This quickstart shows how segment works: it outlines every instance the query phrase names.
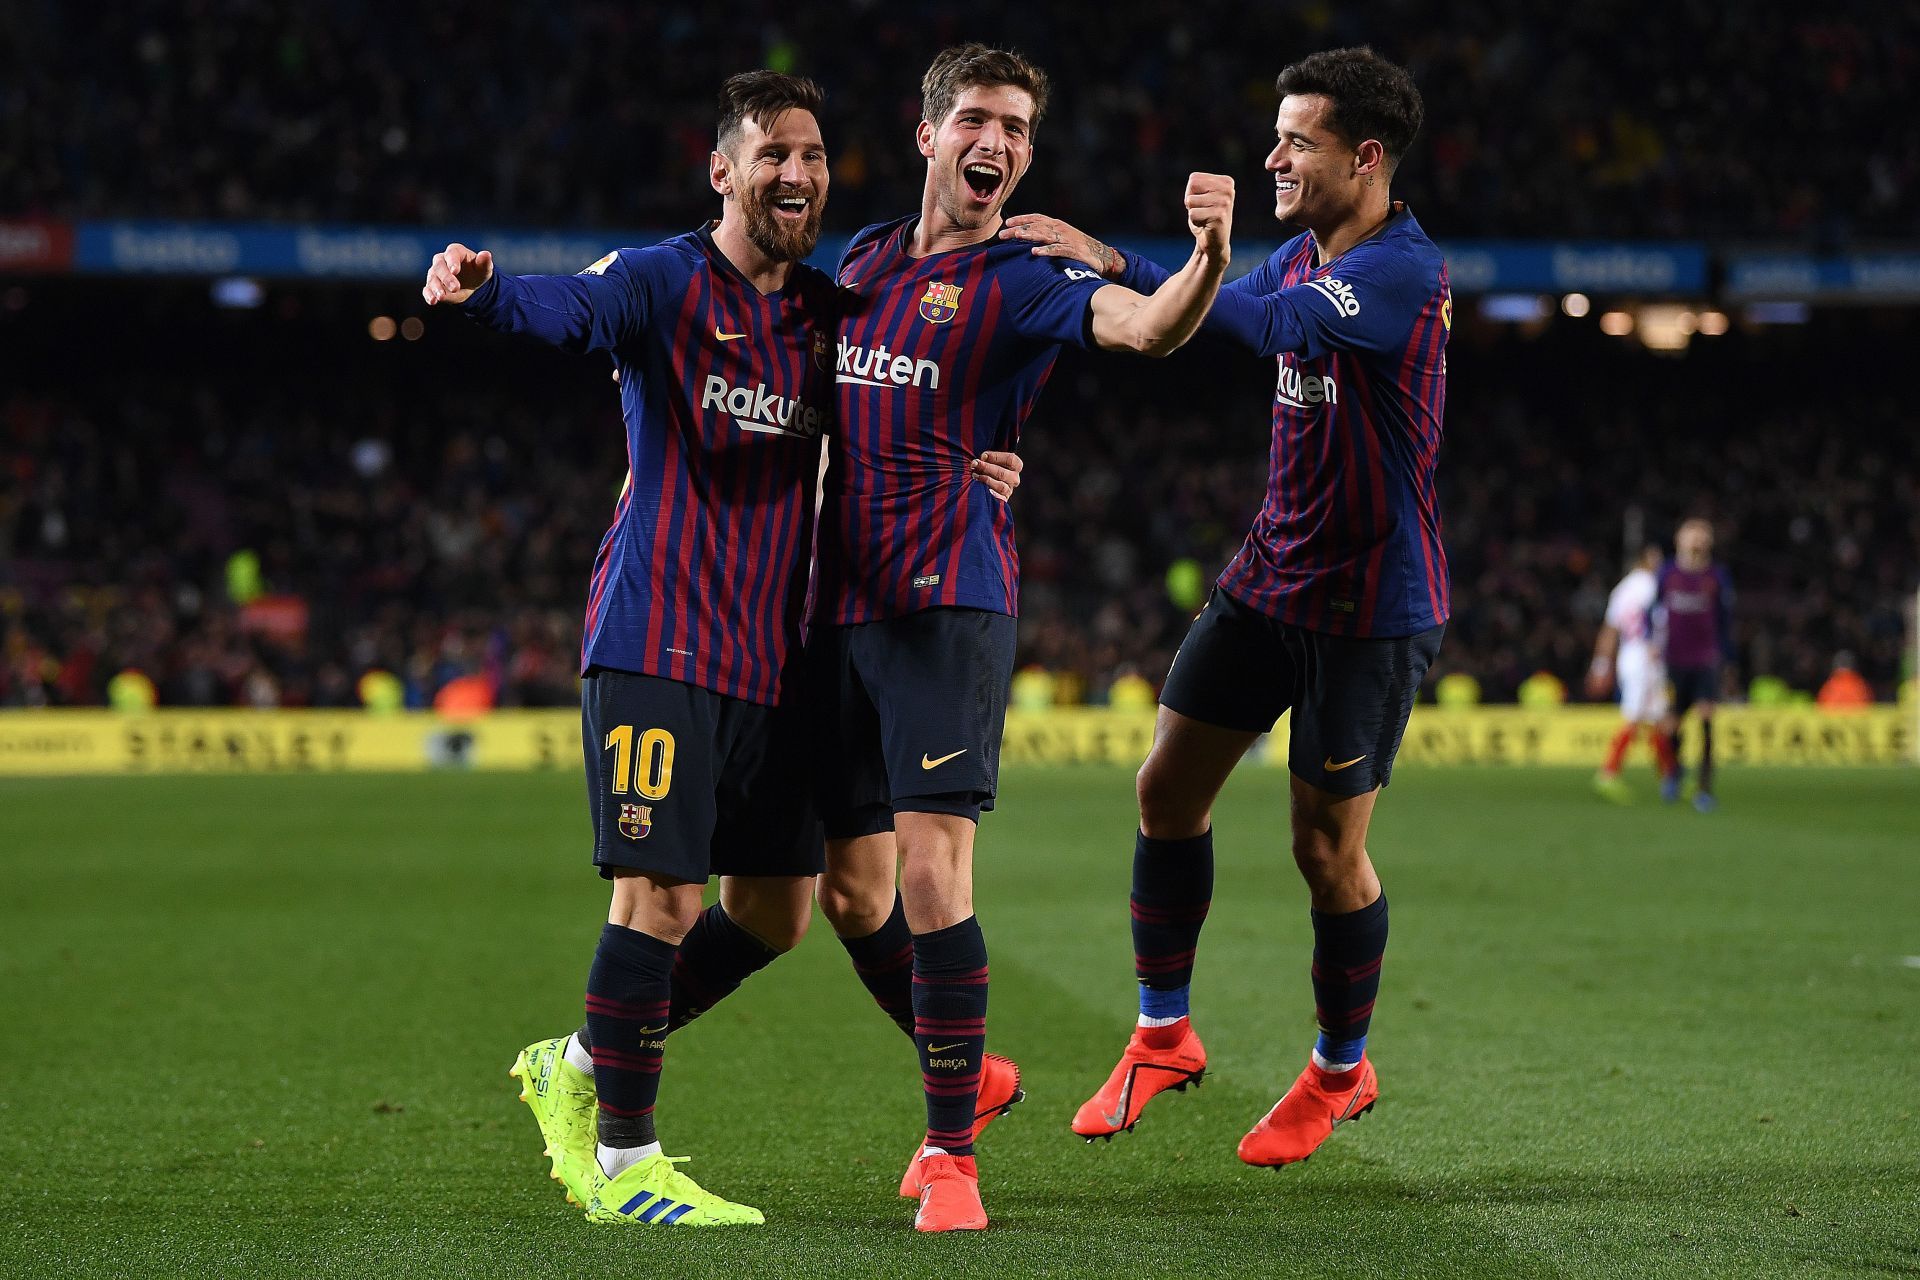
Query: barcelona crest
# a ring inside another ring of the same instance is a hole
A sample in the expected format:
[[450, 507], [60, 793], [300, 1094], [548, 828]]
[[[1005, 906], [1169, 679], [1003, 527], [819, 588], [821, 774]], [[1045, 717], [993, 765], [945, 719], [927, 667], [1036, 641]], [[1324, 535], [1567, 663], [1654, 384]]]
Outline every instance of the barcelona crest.
[[817, 327], [812, 334], [812, 359], [816, 368], [823, 372], [832, 370], [833, 365], [833, 352], [828, 332]]
[[644, 839], [650, 832], [652, 824], [651, 819], [651, 806], [635, 804], [622, 804], [617, 824], [619, 832], [630, 840]]
[[964, 288], [935, 281], [929, 283], [928, 289], [919, 302], [919, 315], [929, 323], [942, 324], [948, 322], [957, 314], [958, 304]]

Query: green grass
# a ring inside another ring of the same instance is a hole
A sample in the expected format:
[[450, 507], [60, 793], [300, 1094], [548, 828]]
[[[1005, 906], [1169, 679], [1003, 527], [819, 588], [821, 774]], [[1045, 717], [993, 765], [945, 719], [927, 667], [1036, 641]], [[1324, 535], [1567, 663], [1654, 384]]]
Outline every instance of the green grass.
[[572, 1027], [605, 893], [585, 863], [579, 782], [572, 775], [115, 779], [0, 782], [0, 1022], [13, 1063], [0, 1090], [0, 1275], [904, 1275], [1797, 1276], [1920, 1271], [1920, 960], [1920, 785], [1911, 771], [1729, 773], [1719, 814], [1597, 803], [1576, 771], [1404, 770], [1379, 811], [1372, 846], [1394, 904], [1394, 929], [1374, 1035], [1383, 1103], [1305, 1166], [1271, 1173], [1241, 1167], [1232, 1146], [1301, 1065], [1311, 1035], [1305, 900], [1285, 853], [1282, 773], [1246, 771], [1219, 806], [1219, 881], [1198, 969], [1196, 1012], [1213, 1057], [1207, 1088], [1157, 1101], [1135, 1135], [1089, 1147], [1067, 1132], [1072, 1109], [1103, 1078], [1126, 1035], [1133, 1000], [1125, 900], [1131, 844], [1130, 778], [1122, 771], [1015, 772], [980, 844], [979, 901], [993, 956], [993, 1046], [1022, 1060], [1030, 1100], [992, 1130], [981, 1148], [992, 1231], [968, 1238], [917, 1239], [894, 1185], [921, 1123], [916, 1072], [907, 1047], [867, 1000], [825, 928], [672, 1043], [660, 1112], [664, 1137], [711, 1187], [767, 1210], [768, 1227], [734, 1233], [620, 1232], [587, 1227], [543, 1174], [536, 1133], [505, 1072], [522, 1043]]

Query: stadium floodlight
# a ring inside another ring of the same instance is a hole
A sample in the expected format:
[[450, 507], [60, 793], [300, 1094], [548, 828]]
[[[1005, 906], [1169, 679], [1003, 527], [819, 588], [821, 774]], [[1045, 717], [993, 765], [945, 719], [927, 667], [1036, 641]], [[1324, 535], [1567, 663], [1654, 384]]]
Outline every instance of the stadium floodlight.
[[1591, 309], [1590, 299], [1583, 293], [1573, 292], [1565, 295], [1561, 301], [1561, 307], [1563, 314], [1570, 318], [1583, 318], [1589, 314]]
[[1693, 310], [1684, 306], [1669, 304], [1654, 304], [1640, 307], [1635, 318], [1635, 330], [1642, 344], [1650, 350], [1671, 353], [1686, 350], [1697, 326], [1697, 317]]

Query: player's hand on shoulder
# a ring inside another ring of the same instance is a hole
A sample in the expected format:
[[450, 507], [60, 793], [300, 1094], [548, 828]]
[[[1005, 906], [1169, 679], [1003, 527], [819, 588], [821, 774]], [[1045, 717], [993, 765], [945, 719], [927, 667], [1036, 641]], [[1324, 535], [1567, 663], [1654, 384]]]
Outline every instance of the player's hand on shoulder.
[[1025, 463], [1017, 453], [990, 450], [973, 459], [969, 467], [974, 476], [986, 484], [993, 496], [1003, 501], [1009, 500], [1013, 491], [1021, 484], [1020, 475]]
[[998, 237], [1002, 240], [1020, 240], [1031, 244], [1030, 252], [1035, 256], [1064, 258], [1080, 262], [1109, 278], [1116, 278], [1125, 271], [1125, 260], [1117, 251], [1060, 219], [1037, 213], [1015, 215], [1006, 219]]
[[1199, 250], [1204, 254], [1224, 260], [1229, 248], [1235, 188], [1234, 179], [1229, 175], [1194, 172], [1189, 177], [1184, 197], [1190, 230], [1195, 237]]
[[434, 256], [422, 290], [423, 298], [429, 306], [445, 302], [461, 304], [490, 279], [493, 273], [493, 260], [490, 251], [475, 251], [456, 241]]

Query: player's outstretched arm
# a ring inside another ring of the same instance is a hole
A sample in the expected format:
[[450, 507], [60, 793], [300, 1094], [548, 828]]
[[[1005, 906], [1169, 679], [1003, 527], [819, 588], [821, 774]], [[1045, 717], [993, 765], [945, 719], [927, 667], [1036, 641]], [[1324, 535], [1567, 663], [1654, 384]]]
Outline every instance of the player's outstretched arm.
[[572, 276], [516, 276], [496, 274], [491, 253], [454, 242], [433, 257], [421, 293], [427, 305], [458, 304], [468, 315], [496, 331], [526, 335], [573, 352], [608, 350], [643, 324], [645, 309], [631, 269], [619, 254], [611, 254], [584, 273]]
[[1200, 326], [1219, 291], [1229, 262], [1234, 183], [1230, 176], [1198, 173], [1190, 175], [1185, 194], [1189, 228], [1195, 239], [1195, 248], [1186, 265], [1146, 297], [1121, 285], [1107, 285], [1094, 293], [1091, 303], [1094, 342], [1103, 349], [1132, 351], [1161, 358], [1185, 343]]

